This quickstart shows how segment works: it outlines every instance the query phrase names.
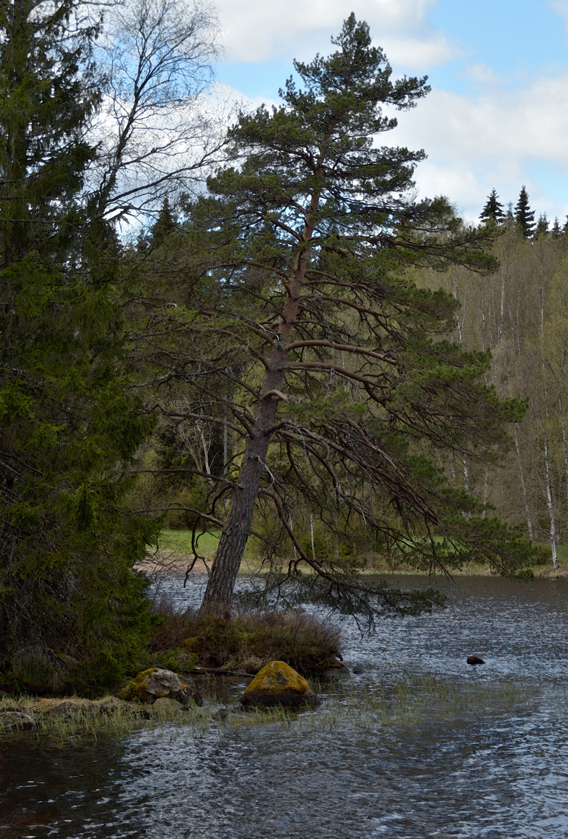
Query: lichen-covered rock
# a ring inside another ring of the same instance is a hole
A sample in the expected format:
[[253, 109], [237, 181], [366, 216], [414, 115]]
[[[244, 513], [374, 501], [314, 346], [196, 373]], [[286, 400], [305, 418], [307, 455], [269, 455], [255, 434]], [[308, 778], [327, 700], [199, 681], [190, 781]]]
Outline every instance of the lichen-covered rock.
[[115, 696], [108, 696], [98, 701], [97, 703], [101, 712], [110, 715], [117, 713], [129, 706]]
[[25, 730], [31, 730], [36, 728], [38, 724], [37, 717], [30, 714], [17, 708], [12, 709], [5, 709], [0, 712], [0, 731]]
[[98, 703], [87, 700], [81, 700], [75, 701], [71, 699], [67, 700], [63, 700], [57, 704], [48, 709], [47, 716], [65, 718], [93, 717], [97, 716], [101, 713], [101, 709]]
[[283, 661], [273, 661], [266, 665], [257, 675], [247, 688], [241, 701], [243, 706], [258, 706], [271, 707], [277, 705], [293, 708], [305, 706], [316, 707], [318, 703], [317, 697], [304, 678]]
[[120, 698], [127, 701], [140, 701], [152, 704], [158, 699], [164, 697], [175, 699], [184, 704], [193, 700], [196, 704], [201, 704], [199, 694], [194, 694], [193, 685], [183, 681], [175, 672], [159, 668], [150, 668], [138, 674], [121, 692]]

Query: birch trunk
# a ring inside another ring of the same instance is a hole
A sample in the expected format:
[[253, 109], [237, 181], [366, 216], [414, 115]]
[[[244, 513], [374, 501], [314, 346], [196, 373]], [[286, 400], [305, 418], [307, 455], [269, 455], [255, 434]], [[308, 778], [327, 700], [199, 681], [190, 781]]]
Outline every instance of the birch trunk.
[[548, 443], [545, 431], [543, 441], [545, 471], [546, 487], [547, 509], [549, 514], [550, 530], [550, 540], [553, 566], [555, 570], [558, 568], [556, 543], [556, 527], [552, 491], [550, 466], [548, 452]]
[[[563, 445], [564, 463], [565, 473], [566, 495], [567, 496], [566, 503], [567, 517], [568, 515], [568, 444], [565, 417], [563, 407], [562, 396], [558, 394], [559, 411], [560, 415], [561, 423]], [[568, 532], [568, 521], [567, 523], [567, 534]]]
[[517, 458], [522, 495], [526, 518], [529, 537], [533, 541], [533, 532], [532, 521], [524, 477], [524, 473], [518, 440], [517, 424], [514, 425], [514, 435], [515, 447]]

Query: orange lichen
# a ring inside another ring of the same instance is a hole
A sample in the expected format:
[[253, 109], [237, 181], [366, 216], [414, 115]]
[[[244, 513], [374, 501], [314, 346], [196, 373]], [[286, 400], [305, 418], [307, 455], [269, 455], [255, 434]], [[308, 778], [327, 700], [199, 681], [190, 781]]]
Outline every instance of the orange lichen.
[[273, 661], [264, 667], [246, 689], [245, 696], [258, 692], [269, 692], [275, 694], [288, 690], [296, 691], [300, 695], [309, 689], [308, 682], [299, 674], [283, 661]]

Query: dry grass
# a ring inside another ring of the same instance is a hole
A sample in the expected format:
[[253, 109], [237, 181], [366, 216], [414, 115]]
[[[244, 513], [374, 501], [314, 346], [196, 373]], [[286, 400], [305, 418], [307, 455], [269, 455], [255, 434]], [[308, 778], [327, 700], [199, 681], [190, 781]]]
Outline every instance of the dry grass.
[[302, 611], [274, 612], [245, 611], [223, 618], [210, 615], [200, 618], [195, 610], [188, 610], [184, 615], [166, 614], [164, 624], [155, 630], [151, 644], [152, 652], [157, 653], [173, 649], [196, 656], [196, 664], [201, 667], [228, 670], [243, 670], [249, 673], [255, 673], [272, 660], [282, 660], [304, 675], [322, 672], [330, 661], [339, 654], [339, 633], [337, 629]]
[[[40, 697], [20, 696], [0, 700], [0, 714], [13, 709], [21, 710], [36, 719], [37, 727], [28, 733], [32, 736], [51, 737], [64, 741], [72, 737], [83, 736], [95, 737], [103, 733], [124, 736], [137, 727], [149, 727], [166, 723], [189, 726], [196, 731], [208, 729], [210, 715], [206, 709], [191, 704], [180, 709], [175, 704], [163, 703], [156, 707], [134, 703], [123, 702], [113, 697], [107, 697], [94, 702], [78, 697], [54, 699]], [[9, 731], [3, 736], [11, 736]]]
[[[167, 725], [172, 729], [181, 728], [190, 736], [198, 736], [208, 731], [216, 731], [219, 736], [257, 725], [295, 726], [330, 730], [348, 727], [371, 729], [381, 726], [417, 726], [426, 722], [446, 722], [479, 719], [510, 713], [535, 701], [539, 692], [537, 686], [503, 680], [492, 682], [477, 680], [466, 683], [441, 676], [413, 674], [403, 677], [388, 687], [376, 683], [363, 687], [343, 683], [332, 688], [312, 682], [311, 687], [324, 699], [318, 710], [297, 712], [278, 707], [267, 709], [255, 708], [245, 711], [237, 704], [221, 709], [216, 701], [207, 701], [203, 707], [190, 706], [181, 710], [165, 702], [159, 709], [152, 706], [122, 702], [110, 697], [94, 703], [74, 697], [67, 701], [84, 710], [77, 710], [71, 715], [53, 712], [63, 700], [23, 697], [0, 700], [0, 715], [5, 709], [17, 707], [38, 718], [38, 727], [27, 736], [53, 739], [60, 743], [79, 737], [96, 738], [101, 735], [126, 736], [135, 729]], [[92, 706], [111, 701], [115, 706], [112, 713], [102, 711], [94, 714]]]

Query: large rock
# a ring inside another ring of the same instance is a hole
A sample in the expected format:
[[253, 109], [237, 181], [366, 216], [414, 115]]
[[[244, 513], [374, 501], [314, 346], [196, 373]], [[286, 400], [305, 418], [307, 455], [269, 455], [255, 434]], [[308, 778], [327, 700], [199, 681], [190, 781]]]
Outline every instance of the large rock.
[[45, 713], [50, 717], [55, 717], [68, 719], [90, 718], [97, 716], [101, 713], [101, 708], [99, 704], [95, 702], [87, 700], [83, 700], [75, 701], [71, 699], [64, 700], [50, 707]]
[[318, 703], [317, 697], [304, 678], [283, 661], [273, 661], [266, 665], [257, 675], [247, 688], [241, 701], [243, 706], [257, 706], [270, 707], [278, 705], [293, 708], [305, 706], [316, 707]]
[[140, 701], [153, 704], [160, 698], [166, 697], [177, 700], [183, 704], [193, 701], [197, 704], [202, 704], [201, 697], [193, 691], [193, 686], [184, 681], [174, 672], [159, 668], [149, 668], [136, 676], [120, 693], [120, 698], [129, 701]]
[[20, 708], [10, 708], [0, 711], [0, 731], [25, 730], [29, 730], [37, 728], [38, 722], [35, 716]]

